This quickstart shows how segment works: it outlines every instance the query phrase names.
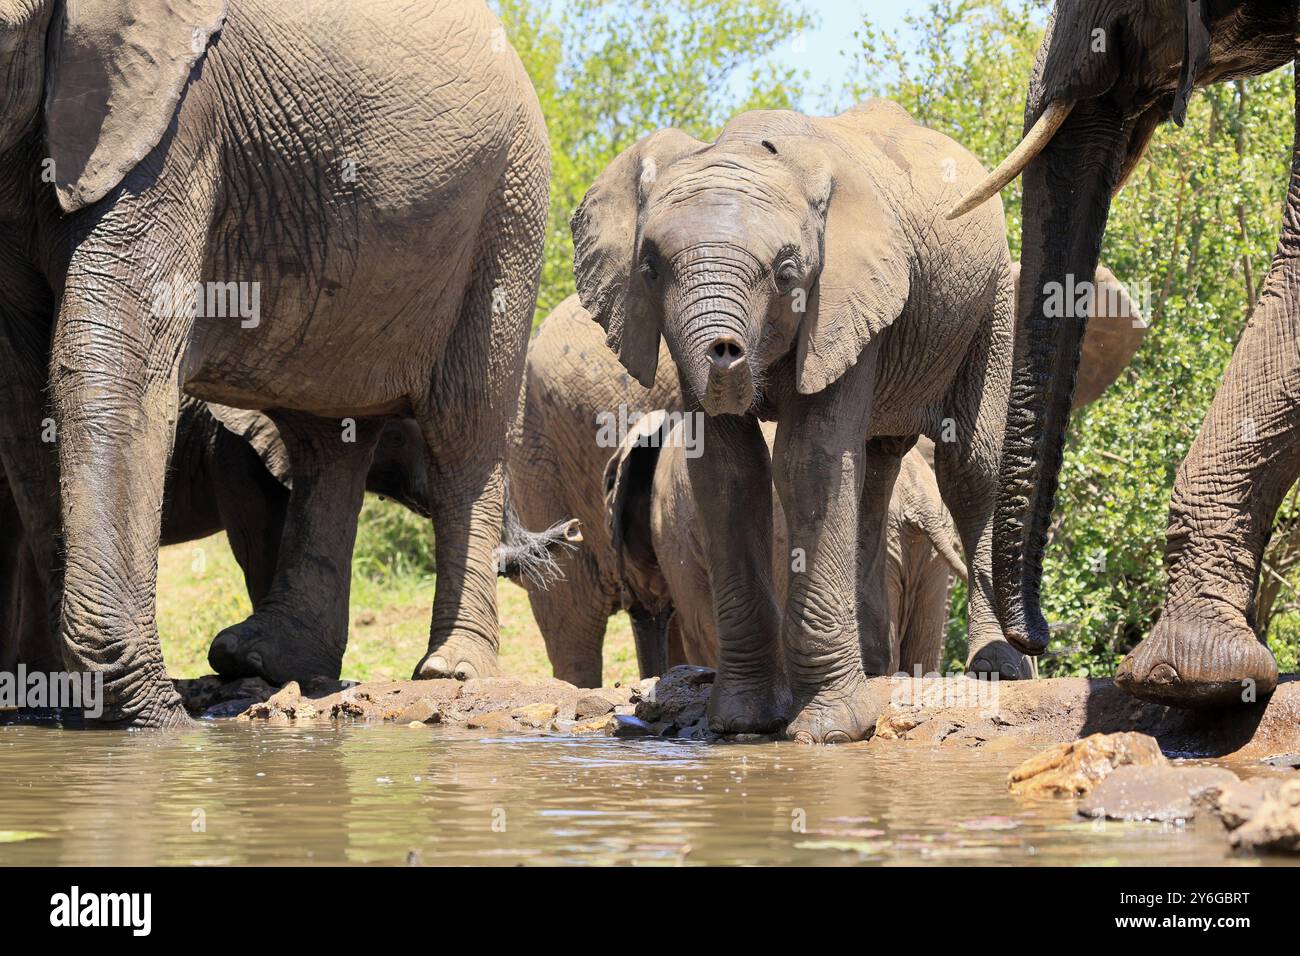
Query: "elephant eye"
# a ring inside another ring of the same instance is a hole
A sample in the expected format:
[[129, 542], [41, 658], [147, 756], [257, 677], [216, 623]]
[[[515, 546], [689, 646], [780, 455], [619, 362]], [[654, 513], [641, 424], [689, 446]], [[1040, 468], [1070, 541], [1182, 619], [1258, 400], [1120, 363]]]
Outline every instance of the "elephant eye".
[[780, 261], [774, 273], [774, 280], [779, 292], [783, 294], [789, 293], [803, 279], [803, 270], [796, 258], [788, 256]]
[[647, 252], [642, 258], [638, 271], [647, 278], [648, 281], [654, 282], [658, 281], [660, 273], [656, 257], [652, 252]]

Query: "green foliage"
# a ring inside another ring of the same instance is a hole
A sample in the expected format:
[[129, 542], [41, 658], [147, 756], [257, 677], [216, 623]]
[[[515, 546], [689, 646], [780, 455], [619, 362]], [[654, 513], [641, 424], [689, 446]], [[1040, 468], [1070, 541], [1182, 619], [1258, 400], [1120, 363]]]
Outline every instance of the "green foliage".
[[394, 502], [380, 500], [373, 496], [367, 496], [360, 514], [353, 561], [353, 576], [379, 581], [394, 577], [432, 574], [435, 570], [432, 527], [429, 520], [416, 515]]
[[804, 78], [797, 70], [775, 66], [770, 55], [782, 45], [794, 43], [811, 21], [798, 2], [787, 0], [570, 0], [558, 14], [543, 0], [499, 0], [494, 4], [537, 90], [548, 126], [552, 157], [551, 215], [537, 315], [538, 321], [574, 290], [569, 220], [589, 186], [612, 159], [643, 136], [662, 127], [676, 127], [703, 139], [712, 139], [733, 114], [751, 108], [789, 108], [802, 94]]
[[[1194, 96], [1185, 129], [1163, 126], [1129, 184], [1114, 203], [1101, 257], [1144, 305], [1151, 327], [1133, 364], [1105, 396], [1075, 417], [1065, 458], [1054, 537], [1045, 562], [1044, 609], [1059, 629], [1042, 663], [1045, 674], [1111, 674], [1120, 657], [1148, 632], [1160, 610], [1164, 589], [1162, 558], [1169, 494], [1177, 469], [1209, 405], [1274, 252], [1293, 141], [1292, 80], [1289, 69], [1238, 84], [1215, 86]], [[905, 27], [906, 36], [882, 34], [863, 24], [855, 75], [884, 78], [852, 89], [854, 96], [870, 91], [896, 99], [923, 122], [955, 137], [992, 167], [1015, 145], [1022, 128], [1024, 92], [1041, 32], [1043, 4], [1023, 0], [938, 0]], [[1283, 668], [1296, 666], [1300, 621], [1295, 598], [1300, 576], [1294, 503], [1283, 508], [1282, 527], [1266, 559], [1281, 580], [1268, 635]], [[1004, 191], [1013, 255], [1019, 249], [1019, 186]]]

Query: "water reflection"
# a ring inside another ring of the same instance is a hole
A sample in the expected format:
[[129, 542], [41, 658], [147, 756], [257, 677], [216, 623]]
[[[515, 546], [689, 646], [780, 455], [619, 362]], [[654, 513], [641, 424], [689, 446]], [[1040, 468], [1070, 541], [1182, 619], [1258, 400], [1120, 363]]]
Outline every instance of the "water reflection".
[[1015, 800], [1005, 791], [1005, 775], [1025, 752], [921, 751], [865, 746], [817, 749], [788, 744], [720, 746], [662, 741], [483, 737], [477, 733], [427, 727], [320, 727], [304, 729], [226, 723], [176, 735], [64, 731], [43, 727], [0, 725], [0, 864], [117, 864], [558, 863], [788, 863], [1200, 864], [1257, 862], [1228, 856], [1222, 835], [1210, 824], [1186, 826], [1095, 824], [1072, 819], [1069, 802]]

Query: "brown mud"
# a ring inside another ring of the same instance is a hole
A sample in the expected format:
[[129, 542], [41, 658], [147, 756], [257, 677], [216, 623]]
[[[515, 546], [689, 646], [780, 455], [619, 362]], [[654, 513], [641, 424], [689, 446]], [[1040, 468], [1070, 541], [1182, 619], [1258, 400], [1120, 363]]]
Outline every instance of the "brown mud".
[[[1182, 711], [1137, 700], [1104, 679], [1060, 678], [1018, 682], [981, 682], [968, 679], [874, 678], [867, 683], [881, 713], [873, 739], [861, 746], [908, 746], [1002, 750], [1024, 745], [1058, 744], [1098, 734], [1134, 731], [1154, 737], [1165, 754], [1176, 757], [1280, 759], [1300, 751], [1300, 676], [1287, 675], [1269, 700], [1216, 711]], [[224, 684], [214, 677], [176, 682], [192, 714], [287, 722], [310, 721], [421, 722], [501, 732], [571, 735], [588, 733], [710, 740], [705, 713], [714, 673], [706, 668], [682, 666], [663, 678], [588, 691], [557, 680], [536, 681], [507, 679], [408, 681], [357, 684], [323, 680], [277, 689], [257, 679]]]

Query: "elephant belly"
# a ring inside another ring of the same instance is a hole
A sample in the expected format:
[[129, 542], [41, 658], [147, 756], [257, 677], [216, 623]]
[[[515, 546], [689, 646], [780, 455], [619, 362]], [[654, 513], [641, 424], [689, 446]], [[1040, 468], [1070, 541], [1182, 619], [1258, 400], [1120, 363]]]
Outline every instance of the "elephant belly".
[[[326, 259], [318, 269], [303, 269], [300, 262], [264, 260], [261, 267], [214, 269], [216, 275], [267, 275], [239, 289], [247, 307], [196, 319], [181, 370], [182, 389], [197, 398], [238, 407], [292, 409], [328, 415], [362, 414], [405, 410], [409, 398], [427, 391], [430, 375], [455, 322], [463, 298], [470, 257], [467, 242], [430, 242], [437, 230], [422, 231], [403, 246], [385, 239], [361, 240], [359, 254], [345, 265], [343, 255]], [[447, 263], [442, 268], [424, 269], [418, 262]]]
[[907, 435], [925, 432], [938, 425], [961, 367], [968, 358], [971, 343], [978, 329], [978, 319], [964, 320], [952, 314], [932, 313], [928, 315], [905, 316], [886, 331], [878, 361], [871, 430], [878, 435]]
[[[399, 6], [358, 17], [342, 5], [313, 0], [303, 8], [260, 0], [243, 0], [207, 64], [222, 79], [208, 90], [228, 90], [212, 108], [223, 112], [230, 134], [223, 153], [223, 187], [201, 280], [205, 294], [217, 285], [217, 308], [203, 310], [187, 343], [180, 376], [185, 391], [197, 397], [243, 408], [279, 407], [330, 415], [404, 411], [413, 395], [424, 393], [461, 309], [474, 259], [482, 253], [483, 228], [516, 145], [530, 137], [517, 61], [497, 51], [496, 21], [475, 3], [443, 3], [410, 23]], [[254, 28], [262, 21], [330, 50], [319, 62], [284, 64], [284, 70], [247, 70], [246, 62], [277, 63], [276, 32]], [[219, 307], [236, 295], [242, 308]]]

